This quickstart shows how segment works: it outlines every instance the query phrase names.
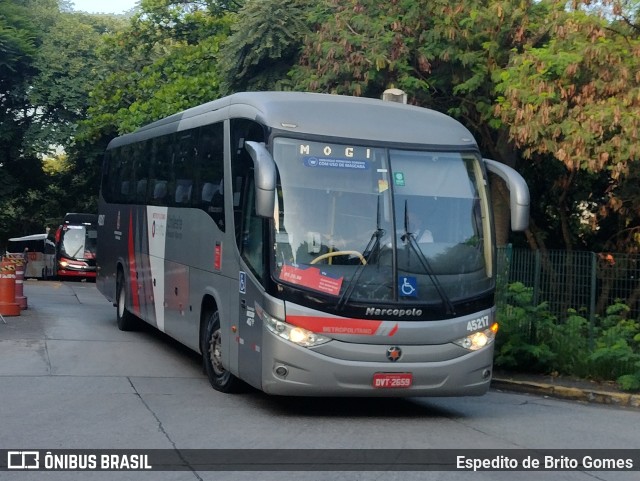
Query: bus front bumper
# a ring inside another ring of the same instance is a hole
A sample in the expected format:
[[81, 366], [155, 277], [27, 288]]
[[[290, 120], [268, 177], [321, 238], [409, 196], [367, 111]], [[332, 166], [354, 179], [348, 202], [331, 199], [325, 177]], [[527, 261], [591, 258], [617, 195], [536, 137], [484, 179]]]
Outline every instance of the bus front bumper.
[[[477, 351], [471, 351], [461, 356], [440, 361], [432, 359], [428, 362], [371, 362], [353, 361], [330, 357], [279, 338], [267, 332], [263, 340], [262, 388], [267, 394], [302, 396], [405, 397], [424, 396], [477, 396], [485, 394], [490, 387], [493, 358], [493, 344]], [[419, 346], [429, 357], [429, 351], [439, 346]], [[379, 345], [380, 350], [386, 350], [389, 346]]]
[[96, 272], [95, 268], [92, 270], [80, 270], [62, 269], [58, 269], [57, 274], [60, 277], [67, 277], [88, 278], [92, 278], [92, 279], [96, 278]]

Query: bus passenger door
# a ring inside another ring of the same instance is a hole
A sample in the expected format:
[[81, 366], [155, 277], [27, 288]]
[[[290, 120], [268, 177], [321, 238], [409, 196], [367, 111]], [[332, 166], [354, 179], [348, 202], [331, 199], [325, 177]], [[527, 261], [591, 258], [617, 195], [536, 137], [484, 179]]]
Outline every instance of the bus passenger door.
[[237, 234], [237, 241], [241, 256], [241, 270], [239, 274], [240, 308], [239, 312], [238, 347], [238, 366], [239, 376], [244, 380], [257, 388], [261, 388], [262, 378], [262, 322], [255, 310], [263, 303], [264, 293], [263, 285], [266, 274], [264, 245], [266, 220], [256, 215], [253, 176], [249, 176], [245, 178], [242, 206], [237, 219], [240, 224]]
[[239, 288], [240, 294], [238, 339], [238, 374], [244, 381], [258, 388], [262, 388], [262, 322], [255, 311], [263, 302], [265, 280], [267, 276], [265, 245], [268, 221], [256, 214], [256, 191], [254, 173], [255, 165], [246, 142], [263, 142], [265, 138], [263, 126], [257, 122], [245, 119], [233, 119], [230, 123], [231, 144], [234, 148], [231, 153], [231, 160], [233, 199], [233, 219], [237, 246], [241, 257], [239, 277]]

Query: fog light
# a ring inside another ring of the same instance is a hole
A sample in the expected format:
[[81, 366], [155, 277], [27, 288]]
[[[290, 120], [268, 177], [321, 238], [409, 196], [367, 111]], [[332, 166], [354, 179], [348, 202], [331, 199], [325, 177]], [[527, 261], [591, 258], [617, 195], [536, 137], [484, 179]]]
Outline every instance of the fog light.
[[284, 366], [278, 366], [277, 368], [276, 366], [275, 373], [280, 377], [284, 378], [286, 377], [288, 373], [288, 369]]

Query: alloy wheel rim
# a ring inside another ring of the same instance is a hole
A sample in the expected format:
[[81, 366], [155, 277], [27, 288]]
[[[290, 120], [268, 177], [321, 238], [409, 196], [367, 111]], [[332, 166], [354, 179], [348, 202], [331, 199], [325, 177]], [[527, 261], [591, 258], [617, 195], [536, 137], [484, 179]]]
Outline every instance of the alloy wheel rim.
[[221, 334], [219, 329], [212, 333], [209, 345], [209, 355], [212, 367], [214, 371], [217, 376], [221, 376], [225, 374], [225, 370], [222, 365], [221, 358], [222, 357], [221, 350]]

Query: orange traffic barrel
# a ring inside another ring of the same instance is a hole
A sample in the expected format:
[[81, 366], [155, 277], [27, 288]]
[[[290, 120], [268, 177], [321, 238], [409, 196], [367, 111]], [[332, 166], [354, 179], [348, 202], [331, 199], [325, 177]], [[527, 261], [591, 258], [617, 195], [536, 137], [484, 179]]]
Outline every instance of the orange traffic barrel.
[[0, 313], [4, 316], [19, 316], [21, 310], [15, 299], [16, 283], [15, 264], [9, 260], [3, 259], [0, 263]]

